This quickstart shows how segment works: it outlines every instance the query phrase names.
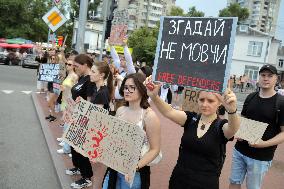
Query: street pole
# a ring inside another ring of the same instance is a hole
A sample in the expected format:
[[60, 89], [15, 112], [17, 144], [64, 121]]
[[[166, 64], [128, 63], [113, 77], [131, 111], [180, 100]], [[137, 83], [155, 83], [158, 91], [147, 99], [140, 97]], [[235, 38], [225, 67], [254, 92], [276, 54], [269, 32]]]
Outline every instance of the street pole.
[[84, 53], [84, 46], [85, 28], [87, 19], [88, 1], [89, 0], [80, 0], [80, 8], [79, 13], [78, 26], [77, 33], [76, 46], [75, 48], [78, 53]]
[[100, 52], [99, 61], [102, 61], [103, 47], [104, 49], [105, 43], [105, 35], [106, 29], [107, 19], [109, 8], [109, 4], [110, 0], [104, 0], [103, 3], [103, 13], [104, 11], [103, 20], [103, 28], [101, 41], [101, 45]]

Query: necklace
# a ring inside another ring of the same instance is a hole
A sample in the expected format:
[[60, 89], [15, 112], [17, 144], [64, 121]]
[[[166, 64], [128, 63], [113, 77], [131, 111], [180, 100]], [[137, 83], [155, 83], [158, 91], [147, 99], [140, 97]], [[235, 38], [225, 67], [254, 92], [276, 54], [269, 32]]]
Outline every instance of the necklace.
[[201, 125], [200, 129], [203, 130], [205, 129], [206, 125], [210, 124], [211, 126], [211, 123], [217, 118], [214, 118], [214, 119], [208, 122], [204, 123], [201, 118], [200, 122], [201, 120]]

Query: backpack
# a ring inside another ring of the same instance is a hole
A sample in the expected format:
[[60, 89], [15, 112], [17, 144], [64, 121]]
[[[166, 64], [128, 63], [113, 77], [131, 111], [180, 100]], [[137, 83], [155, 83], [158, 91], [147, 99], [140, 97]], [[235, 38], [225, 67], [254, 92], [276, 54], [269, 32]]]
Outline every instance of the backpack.
[[[276, 112], [275, 119], [275, 124], [278, 125], [280, 111], [280, 107], [281, 101], [283, 101], [284, 97], [277, 93], [276, 92], [276, 97], [275, 106], [276, 110], [275, 114]], [[247, 108], [252, 99], [256, 97], [259, 93], [260, 92], [254, 92], [250, 94], [249, 94], [246, 99], [243, 105], [243, 108], [242, 113], [244, 113], [243, 117], [244, 116], [248, 115], [247, 114]]]

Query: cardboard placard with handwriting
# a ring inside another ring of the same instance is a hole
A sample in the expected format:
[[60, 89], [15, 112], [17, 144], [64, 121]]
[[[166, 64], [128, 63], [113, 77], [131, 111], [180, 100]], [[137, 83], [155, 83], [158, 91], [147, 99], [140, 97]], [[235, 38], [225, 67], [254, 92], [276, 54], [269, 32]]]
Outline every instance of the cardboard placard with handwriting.
[[261, 139], [268, 125], [269, 124], [253, 120], [247, 118], [241, 117], [241, 123], [240, 127], [238, 131], [235, 135], [236, 138], [239, 138], [247, 141], [253, 144], [256, 143], [257, 143], [257, 141]]
[[107, 115], [108, 111], [89, 102], [81, 98], [77, 98], [75, 102], [76, 102], [72, 113], [72, 117], [70, 123], [67, 125], [69, 125], [68, 129], [64, 132], [63, 136], [63, 140], [73, 147], [76, 151], [86, 157], [88, 157], [84, 148], [84, 144], [86, 140], [86, 136], [88, 132], [89, 128], [89, 124], [90, 116], [95, 111], [101, 112]]
[[134, 175], [136, 166], [140, 158], [141, 152], [142, 147], [145, 136], [145, 132], [138, 127], [134, 124], [125, 121], [113, 116], [103, 114], [98, 112], [94, 112], [91, 117], [89, 124], [89, 133], [86, 138], [85, 149], [90, 160], [96, 162], [100, 162], [113, 169], [123, 174]]
[[185, 111], [189, 111], [199, 113], [198, 102], [198, 96], [199, 90], [197, 90], [193, 88], [185, 88], [185, 90], [183, 92], [183, 98], [184, 96], [183, 101], [182, 110]]

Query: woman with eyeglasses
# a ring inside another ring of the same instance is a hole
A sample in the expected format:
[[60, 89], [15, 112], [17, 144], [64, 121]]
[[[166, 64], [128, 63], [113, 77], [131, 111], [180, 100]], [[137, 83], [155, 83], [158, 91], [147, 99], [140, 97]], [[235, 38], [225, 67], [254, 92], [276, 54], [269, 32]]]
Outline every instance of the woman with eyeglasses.
[[[88, 55], [84, 54], [79, 54], [79, 55], [75, 57], [74, 63], [73, 65], [75, 69], [75, 73], [79, 76], [78, 82], [71, 88], [71, 93], [73, 101], [74, 99], [75, 101], [77, 97], [80, 97], [86, 100], [91, 98], [94, 88], [95, 90], [95, 85], [91, 83], [90, 79], [91, 69], [92, 65], [93, 67], [93, 61]], [[78, 180], [71, 184], [71, 187], [78, 189], [91, 186], [92, 184], [91, 177], [92, 179], [93, 174], [92, 167], [90, 162], [88, 158], [75, 151], [73, 147], [71, 147], [72, 161], [74, 167], [66, 170], [66, 174], [69, 175], [77, 175], [81, 174], [81, 178]]]
[[126, 76], [121, 84], [120, 93], [124, 98], [125, 102], [124, 106], [118, 108], [116, 116], [124, 120], [135, 124], [146, 132], [146, 136], [145, 140], [150, 146], [149, 150], [139, 161], [137, 165], [137, 169], [132, 186], [131, 188], [129, 184], [129, 179], [128, 175], [124, 175], [113, 170], [109, 168], [106, 174], [103, 185], [103, 189], [148, 189], [150, 186], [150, 167], [147, 165], [151, 162], [157, 157], [160, 151], [160, 140], [161, 136], [160, 129], [160, 122], [157, 116], [154, 111], [150, 107], [148, 101], [148, 97], [146, 88], [143, 84], [145, 77], [139, 73], [134, 73]]
[[[154, 104], [162, 115], [184, 128], [184, 132], [181, 141], [177, 163], [172, 173], [169, 183], [169, 189], [219, 189], [219, 178], [225, 158], [226, 148], [226, 144], [234, 135], [238, 131], [240, 124], [239, 116], [237, 114], [237, 106], [235, 94], [229, 89], [224, 93], [224, 96], [213, 92], [201, 91], [198, 94], [198, 103], [200, 114], [197, 114], [193, 112], [186, 112], [174, 109], [168, 104], [161, 99], [158, 95], [158, 91], [162, 84], [154, 84], [151, 79], [151, 77], [146, 79], [145, 83], [147, 87], [147, 92]], [[217, 114], [218, 108], [222, 103], [228, 114], [228, 120], [219, 118]]]

